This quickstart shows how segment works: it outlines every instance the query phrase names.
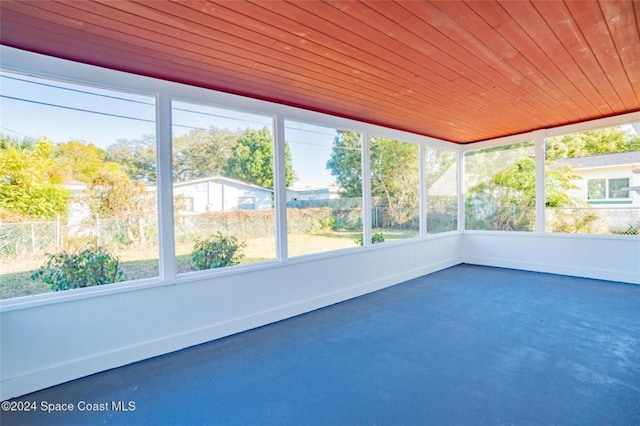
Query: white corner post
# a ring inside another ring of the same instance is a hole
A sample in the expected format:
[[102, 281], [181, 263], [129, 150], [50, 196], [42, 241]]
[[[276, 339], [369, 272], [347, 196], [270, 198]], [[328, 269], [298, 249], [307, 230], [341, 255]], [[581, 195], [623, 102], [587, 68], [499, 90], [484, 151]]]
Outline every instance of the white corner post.
[[276, 115], [274, 118], [274, 191], [275, 198], [274, 203], [276, 225], [276, 248], [277, 260], [281, 262], [287, 260], [288, 256], [287, 212], [286, 201], [286, 171], [285, 140], [285, 127], [283, 115]]
[[367, 132], [363, 132], [361, 135], [361, 161], [362, 183], [362, 211], [363, 233], [363, 245], [368, 246], [372, 244], [372, 210], [371, 187], [371, 174], [370, 151], [370, 140]]
[[546, 203], [545, 180], [545, 162], [546, 152], [545, 148], [546, 132], [545, 130], [540, 130], [534, 134], [535, 152], [535, 189], [536, 193], [535, 206], [536, 221], [535, 233], [542, 233], [546, 232]]
[[171, 139], [172, 130], [171, 117], [171, 100], [168, 95], [161, 93], [157, 96], [156, 113], [156, 126], [157, 136], [156, 140], [157, 164], [158, 232], [159, 244], [159, 274], [161, 280], [165, 281], [175, 279], [176, 271], [173, 202], [172, 154]]
[[418, 166], [419, 175], [419, 234], [421, 238], [425, 238], [428, 232], [427, 226], [428, 220], [427, 216], [428, 214], [427, 206], [428, 196], [426, 185], [426, 177], [427, 169], [425, 161], [425, 153], [426, 147], [422, 143], [418, 145], [418, 157], [419, 167]]
[[458, 231], [465, 231], [465, 191], [464, 162], [465, 152], [462, 148], [458, 152], [458, 166], [457, 175], [458, 181], [457, 185], [458, 201]]

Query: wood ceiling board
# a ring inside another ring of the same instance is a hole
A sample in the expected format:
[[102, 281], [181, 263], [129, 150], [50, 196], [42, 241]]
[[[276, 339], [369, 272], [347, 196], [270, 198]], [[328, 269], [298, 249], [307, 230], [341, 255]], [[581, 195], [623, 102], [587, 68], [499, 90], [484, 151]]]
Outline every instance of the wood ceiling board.
[[[302, 38], [306, 48], [319, 54], [330, 57], [337, 63], [344, 64], [363, 73], [367, 73], [384, 81], [392, 81], [394, 88], [387, 95], [406, 93], [410, 90], [420, 93], [427, 93], [434, 101], [441, 101], [452, 95], [451, 91], [447, 91], [442, 85], [436, 86], [423, 85], [421, 80], [416, 78], [417, 74], [409, 69], [415, 65], [407, 61], [402, 66], [397, 63], [388, 60], [380, 61], [376, 55], [360, 50], [350, 43], [363, 42], [353, 40], [354, 34], [348, 32], [329, 22], [316, 23], [316, 28], [310, 28], [302, 26], [297, 22], [291, 20], [289, 16], [284, 16], [266, 9], [259, 14], [265, 21], [264, 25], [274, 25], [278, 31], [284, 31], [288, 34], [283, 37], [291, 37], [295, 39]], [[378, 46], [370, 48], [378, 54], [384, 55], [389, 52]], [[298, 16], [303, 15], [309, 19], [310, 13], [300, 9], [294, 15]], [[231, 2], [230, 5], [239, 7], [245, 3]], [[269, 2], [264, 4], [271, 8], [276, 4], [280, 3]], [[419, 68], [421, 72], [426, 72], [423, 68]]]
[[552, 93], [555, 98], [564, 101], [564, 106], [583, 116], [588, 112], [580, 106], [569, 99], [581, 93], [562, 72], [560, 68], [556, 65], [526, 32], [521, 25], [502, 8], [494, 10], [493, 13], [486, 13], [482, 7], [478, 7], [478, 3], [473, 2], [468, 4], [486, 21], [508, 40], [516, 43], [521, 54], [529, 59], [534, 69], [541, 77], [542, 88]]
[[[311, 76], [315, 81], [320, 82], [327, 77], [325, 75], [316, 73], [312, 70], [307, 73], [316, 74]], [[353, 82], [346, 82], [340, 89], [347, 92], [353, 88]], [[297, 60], [295, 64], [290, 64], [300, 68], [304, 68], [304, 63], [300, 64], [303, 61]], [[275, 66], [282, 66], [283, 62], [282, 61], [274, 64], [264, 64], [268, 67]], [[261, 65], [258, 63], [253, 65], [253, 69], [261, 69]], [[366, 86], [364, 92], [365, 92], [371, 87], [378, 87], [378, 85], [372, 85], [374, 84]], [[383, 94], [387, 92], [377, 94], [377, 97], [384, 98]], [[358, 93], [353, 93], [354, 97], [358, 94], [363, 92], [363, 90], [359, 90]], [[335, 84], [338, 80], [334, 78], [332, 81]], [[439, 101], [442, 99], [432, 99], [435, 101]], [[424, 100], [417, 99], [420, 102], [424, 102]], [[116, 6], [118, 6], [122, 3], [116, 3]], [[266, 55], [266, 52], [260, 52], [264, 55]], [[272, 57], [267, 60], [272, 60], [275, 58]], [[282, 58], [283, 61], [287, 58]], [[409, 100], [410, 103], [414, 101]], [[285, 65], [285, 71], [287, 68]]]
[[[468, 4], [474, 13], [469, 13], [464, 16], [464, 21], [482, 44], [488, 46], [494, 45], [494, 52], [501, 58], [499, 62], [504, 68], [512, 68], [516, 84], [520, 86], [534, 99], [534, 103], [538, 101], [546, 105], [550, 112], [554, 114], [561, 111], [572, 114], [571, 119], [576, 120], [581, 117], [575, 114], [576, 105], [569, 100], [566, 93], [561, 92], [552, 80], [539, 67], [535, 60], [545, 58], [531, 39], [523, 35], [516, 22], [501, 7], [485, 8], [482, 3], [472, 3]], [[446, 11], [449, 3], [442, 3], [437, 6]], [[555, 71], [555, 67], [551, 67], [551, 71]]]
[[[599, 4], [594, 2], [589, 2], [576, 8], [572, 3], [568, 3], [569, 10], [577, 21], [581, 22], [580, 28], [602, 71], [608, 78], [613, 90], [607, 93], [606, 99], [618, 97], [622, 104], [621, 110], [631, 109], [638, 100], [638, 94], [634, 90], [626, 74], [617, 48], [613, 40], [611, 31]], [[620, 18], [620, 15], [609, 17], [614, 21]], [[640, 73], [640, 69], [636, 69], [636, 73]]]
[[619, 2], [606, 2], [601, 4], [601, 9], [606, 20], [617, 51], [622, 62], [626, 64], [625, 73], [632, 87], [637, 102], [640, 103], [640, 70], [640, 49], [634, 49], [631, 47], [640, 45], [640, 2], [635, 3], [636, 7], [636, 15], [628, 13], [621, 6]]
[[[434, 12], [428, 15], [439, 18], [437, 26], [446, 26], [449, 30], [449, 36], [460, 45], [464, 45], [467, 51], [489, 67], [494, 78], [494, 83], [508, 91], [522, 104], [523, 109], [528, 108], [551, 111], [551, 105], [553, 101], [547, 94], [539, 92], [536, 86], [529, 81], [512, 63], [517, 62], [523, 63], [517, 50], [482, 20], [470, 8], [462, 7], [463, 3], [441, 2], [433, 5], [448, 18]], [[452, 16], [464, 22], [464, 27], [455, 25]]]
[[[523, 2], [505, 2], [501, 5], [514, 17], [523, 29], [538, 45], [548, 58], [565, 77], [569, 81], [569, 85], [563, 80], [555, 80], [558, 84], [562, 83], [565, 90], [570, 91], [573, 86], [581, 95], [570, 94], [568, 95], [575, 103], [579, 98], [587, 101], [578, 103], [587, 113], [581, 119], [585, 120], [599, 116], [602, 112], [598, 106], [604, 102], [601, 95], [593, 84], [587, 77], [576, 61], [535, 4]], [[546, 11], [550, 5], [538, 5]]]
[[[587, 80], [598, 91], [601, 104], [596, 103], [599, 113], [606, 115], [610, 115], [618, 111], [624, 110], [624, 106], [608, 78], [603, 71], [581, 30], [567, 6], [562, 2], [553, 7], [541, 5], [537, 8], [548, 23], [551, 29], [563, 43], [567, 52], [574, 60]], [[613, 97], [608, 97], [611, 93]]]

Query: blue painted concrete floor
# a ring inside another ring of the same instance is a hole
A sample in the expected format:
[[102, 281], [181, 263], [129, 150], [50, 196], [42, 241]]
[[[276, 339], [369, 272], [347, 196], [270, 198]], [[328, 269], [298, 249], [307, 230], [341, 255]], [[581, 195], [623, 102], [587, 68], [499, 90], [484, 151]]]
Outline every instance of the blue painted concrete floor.
[[[37, 413], [2, 413], [2, 425], [90, 425], [97, 424], [166, 425], [480, 425], [640, 425], [640, 286], [563, 276], [466, 265], [459, 265], [388, 289], [255, 330], [49, 388], [17, 399], [38, 403]], [[74, 412], [42, 413], [42, 403], [74, 403]], [[106, 407], [108, 411], [90, 412], [85, 409]]]

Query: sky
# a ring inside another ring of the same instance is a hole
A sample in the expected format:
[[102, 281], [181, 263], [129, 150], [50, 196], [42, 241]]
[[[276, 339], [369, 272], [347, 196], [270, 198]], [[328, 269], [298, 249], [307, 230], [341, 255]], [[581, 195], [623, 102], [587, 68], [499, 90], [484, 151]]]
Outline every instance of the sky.
[[[92, 87], [82, 86], [0, 71], [0, 131], [5, 135], [36, 140], [46, 137], [55, 143], [78, 140], [93, 144], [101, 148], [106, 148], [120, 139], [133, 139], [155, 133], [155, 110], [153, 97]], [[326, 165], [336, 133], [335, 129], [297, 122], [285, 121], [285, 138], [291, 150], [292, 163], [297, 179], [293, 184], [294, 187], [325, 187], [335, 182]], [[200, 104], [179, 102], [174, 104], [173, 127], [175, 137], [197, 127], [208, 129], [213, 126], [232, 130], [272, 128], [272, 117], [227, 110]]]

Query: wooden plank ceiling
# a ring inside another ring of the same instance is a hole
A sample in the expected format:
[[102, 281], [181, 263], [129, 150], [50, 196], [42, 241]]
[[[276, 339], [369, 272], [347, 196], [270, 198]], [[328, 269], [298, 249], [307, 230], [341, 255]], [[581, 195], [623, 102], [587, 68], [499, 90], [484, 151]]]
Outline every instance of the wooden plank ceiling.
[[96, 65], [291, 105], [462, 143], [470, 142], [640, 110], [640, 2], [634, 1], [440, 1], [173, 1], [0, 1], [0, 42], [4, 45]]

